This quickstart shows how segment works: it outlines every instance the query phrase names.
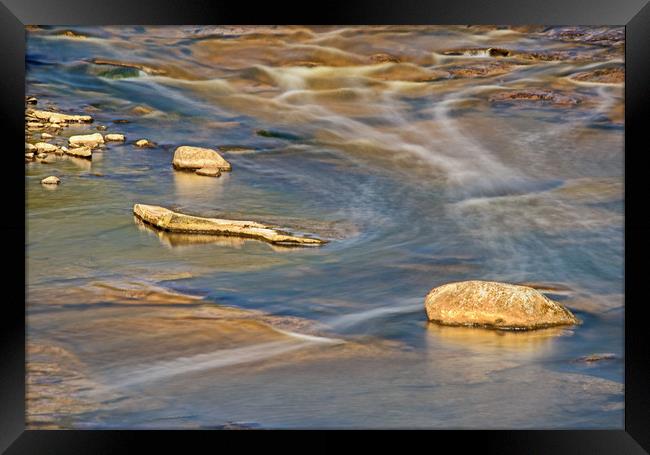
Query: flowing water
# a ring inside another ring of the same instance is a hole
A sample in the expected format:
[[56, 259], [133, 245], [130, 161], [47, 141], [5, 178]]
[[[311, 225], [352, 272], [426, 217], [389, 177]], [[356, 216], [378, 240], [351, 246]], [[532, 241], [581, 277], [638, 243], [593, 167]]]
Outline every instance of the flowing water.
[[[38, 108], [92, 114], [95, 123], [68, 127], [53, 142], [78, 132], [95, 132], [97, 124], [127, 136], [126, 143], [110, 143], [87, 160], [59, 156], [54, 164], [26, 164], [28, 383], [28, 422], [32, 427], [115, 428], [310, 428], [404, 427], [413, 428], [623, 428], [623, 84], [576, 83], [567, 75], [624, 63], [619, 29], [579, 29], [582, 34], [563, 33], [567, 28], [427, 27], [196, 27], [31, 28], [27, 34], [26, 92], [38, 98]], [[427, 322], [423, 306], [425, 294], [437, 285], [471, 278], [531, 284], [568, 307], [583, 321], [580, 326], [521, 333], [438, 326]], [[159, 233], [135, 221], [131, 212], [134, 203], [159, 205], [190, 214], [260, 221], [331, 241], [321, 248], [287, 249], [252, 240]], [[179, 144], [218, 148], [234, 169], [215, 179], [173, 170], [170, 160]], [[490, 98], [513, 89], [548, 90], [581, 100], [576, 104], [536, 101], [496, 102]], [[502, 48], [522, 53], [516, 56], [444, 54], [447, 49]], [[455, 71], [487, 64], [502, 65], [503, 71], [465, 77]], [[48, 174], [60, 176], [62, 184], [53, 189], [39, 184]], [[156, 142], [155, 148], [137, 148], [132, 143], [141, 137]], [[607, 353], [602, 361], [583, 362], [580, 357]], [[530, 57], [537, 52], [560, 57]]]

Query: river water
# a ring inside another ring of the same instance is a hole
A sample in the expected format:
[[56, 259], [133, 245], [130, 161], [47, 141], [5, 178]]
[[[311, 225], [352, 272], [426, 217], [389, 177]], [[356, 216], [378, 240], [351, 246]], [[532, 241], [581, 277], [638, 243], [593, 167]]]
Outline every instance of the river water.
[[[93, 115], [94, 124], [67, 127], [52, 143], [78, 132], [96, 132], [97, 124], [127, 136], [126, 143], [112, 143], [94, 153], [92, 161], [60, 157], [52, 164], [26, 163], [28, 378], [28, 424], [33, 427], [94, 428], [396, 428], [623, 428], [623, 84], [577, 83], [568, 78], [571, 74], [624, 63], [619, 29], [581, 29], [572, 35], [562, 28], [444, 27], [196, 27], [33, 27], [27, 33], [26, 94], [38, 97], [38, 108]], [[470, 278], [530, 284], [571, 309], [582, 322], [580, 326], [519, 333], [439, 326], [426, 322], [424, 297], [433, 286]], [[161, 234], [133, 220], [134, 203], [154, 204], [195, 215], [257, 220], [330, 241], [322, 248], [286, 249], [253, 240]], [[217, 179], [176, 171], [170, 166], [174, 149], [181, 144], [217, 148], [234, 168]], [[495, 102], [491, 97], [512, 90], [547, 90], [580, 100], [577, 104], [546, 101]], [[497, 47], [521, 53], [517, 56], [444, 54], [449, 49]], [[502, 65], [503, 71], [465, 77], [457, 70], [488, 64]], [[39, 184], [48, 174], [60, 176], [62, 184], [53, 189]], [[143, 137], [156, 143], [154, 148], [137, 148], [132, 143]], [[607, 353], [601, 361], [584, 362], [581, 357]], [[560, 57], [530, 57], [531, 51]]]

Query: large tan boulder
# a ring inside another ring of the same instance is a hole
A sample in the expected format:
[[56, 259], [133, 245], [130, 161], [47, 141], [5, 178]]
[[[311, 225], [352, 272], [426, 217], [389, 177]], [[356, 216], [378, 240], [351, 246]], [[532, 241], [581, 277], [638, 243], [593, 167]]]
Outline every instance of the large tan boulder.
[[425, 306], [427, 317], [431, 321], [447, 325], [478, 326], [500, 329], [513, 329], [528, 330], [554, 326], [579, 324], [578, 319], [567, 309], [530, 287], [485, 281], [465, 281], [446, 284], [432, 289], [426, 297]]
[[313, 246], [325, 244], [326, 241], [314, 238], [294, 236], [286, 232], [253, 221], [231, 220], [227, 219], [207, 218], [187, 215], [172, 211], [163, 207], [140, 204], [135, 204], [133, 208], [134, 215], [144, 222], [164, 231], [193, 234], [204, 234], [253, 238], [280, 245]]
[[220, 155], [214, 150], [206, 148], [187, 146], [180, 146], [175, 151], [172, 163], [176, 169], [185, 169], [192, 170], [206, 168], [218, 169], [221, 171], [231, 171], [231, 165]]
[[69, 138], [69, 142], [70, 146], [74, 147], [87, 146], [92, 148], [96, 147], [101, 144], [104, 144], [104, 140], [103, 136], [99, 133], [93, 133], [95, 134], [81, 135], [74, 135]]

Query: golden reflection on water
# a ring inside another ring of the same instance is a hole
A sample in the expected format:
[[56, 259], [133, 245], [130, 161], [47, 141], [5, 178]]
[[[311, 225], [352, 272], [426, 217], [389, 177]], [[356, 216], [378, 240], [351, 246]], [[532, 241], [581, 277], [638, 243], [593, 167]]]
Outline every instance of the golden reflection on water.
[[[204, 200], [213, 200], [218, 199], [224, 196], [224, 187], [229, 177], [228, 173], [224, 172], [218, 177], [210, 177], [197, 175], [193, 172], [183, 171], [173, 171], [173, 178], [177, 205], [184, 207], [195, 207], [202, 202], [202, 196], [206, 196]], [[215, 209], [218, 207], [208, 207], [203, 206], [203, 208]]]
[[434, 323], [427, 323], [427, 340], [433, 347], [441, 343], [445, 345], [464, 348], [476, 353], [484, 354], [510, 352], [532, 356], [548, 355], [554, 350], [554, 341], [561, 336], [569, 336], [573, 334], [572, 329], [565, 327], [553, 327], [545, 329], [526, 331], [517, 331], [495, 330], [477, 327], [462, 327], [446, 326]]

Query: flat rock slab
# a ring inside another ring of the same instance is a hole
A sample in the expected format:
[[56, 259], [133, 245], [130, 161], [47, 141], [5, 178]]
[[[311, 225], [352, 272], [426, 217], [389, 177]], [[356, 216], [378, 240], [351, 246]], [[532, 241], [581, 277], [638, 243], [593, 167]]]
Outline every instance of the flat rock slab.
[[73, 123], [85, 123], [92, 122], [93, 118], [89, 115], [72, 115], [55, 112], [46, 111], [42, 110], [32, 110], [27, 112], [28, 115], [41, 120], [48, 121], [51, 123], [64, 123], [68, 122]]
[[465, 281], [442, 285], [431, 290], [425, 300], [425, 308], [428, 320], [446, 325], [467, 326], [482, 326], [488, 328], [511, 330], [528, 330], [563, 325], [574, 325], [580, 322], [568, 309], [549, 299], [538, 291], [529, 287], [496, 282], [480, 281]]
[[57, 149], [58, 148], [54, 145], [49, 143], [42, 142], [40, 142], [35, 144], [35, 150], [39, 153], [54, 153]]
[[585, 72], [582, 72], [572, 75], [569, 79], [573, 81], [600, 84], [623, 84], [625, 79], [624, 67], [614, 67], [612, 68], [603, 68]]
[[84, 147], [86, 146], [82, 147], [79, 147], [67, 149], [67, 148], [63, 150], [65, 154], [66, 154], [77, 157], [89, 159], [92, 159], [92, 151], [90, 147]]
[[214, 150], [206, 148], [187, 146], [180, 146], [175, 151], [172, 163], [176, 169], [183, 169], [194, 170], [204, 168], [215, 168], [221, 171], [231, 171], [231, 164]]
[[204, 234], [253, 238], [269, 242], [273, 244], [303, 246], [313, 246], [324, 245], [326, 241], [314, 238], [294, 236], [290, 234], [254, 221], [246, 221], [211, 218], [206, 218], [181, 214], [159, 206], [135, 204], [133, 210], [135, 216], [145, 222], [159, 229], [170, 232]]

